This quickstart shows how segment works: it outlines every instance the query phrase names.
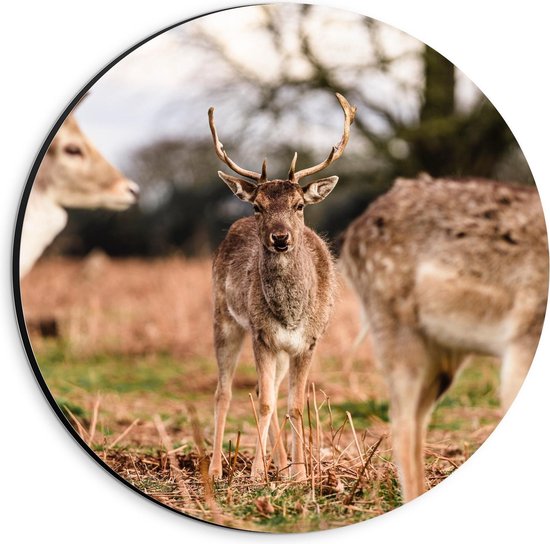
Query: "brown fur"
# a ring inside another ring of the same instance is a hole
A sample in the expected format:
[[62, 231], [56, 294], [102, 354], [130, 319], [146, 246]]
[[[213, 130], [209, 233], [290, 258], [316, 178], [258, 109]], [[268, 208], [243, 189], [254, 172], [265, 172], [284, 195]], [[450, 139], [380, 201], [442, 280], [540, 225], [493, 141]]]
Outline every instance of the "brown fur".
[[91, 208], [104, 208], [118, 210], [124, 210], [135, 202], [139, 188], [103, 157], [99, 151], [81, 130], [73, 114], [70, 114], [61, 126], [49, 147], [37, 174], [33, 189], [44, 193], [57, 204], [64, 207]]
[[254, 206], [255, 218], [241, 219], [232, 226], [214, 261], [213, 270], [215, 313], [214, 335], [219, 372], [216, 394], [214, 447], [209, 472], [214, 478], [222, 475], [221, 453], [224, 427], [231, 396], [231, 382], [245, 331], [251, 332], [257, 372], [260, 412], [256, 453], [252, 468], [252, 477], [266, 476], [266, 444], [268, 431], [274, 449], [273, 456], [278, 469], [284, 469], [288, 462], [284, 447], [278, 442], [279, 426], [275, 407], [280, 384], [289, 369], [289, 388], [288, 413], [293, 431], [290, 475], [299, 480], [306, 478], [301, 431], [306, 382], [315, 345], [326, 327], [332, 306], [335, 279], [332, 258], [324, 242], [311, 230], [304, 226], [303, 210], [306, 205], [319, 203], [332, 191], [338, 180], [336, 176], [314, 181], [303, 187], [297, 183], [303, 178], [320, 172], [339, 158], [347, 145], [356, 111], [343, 96], [337, 93], [337, 99], [344, 113], [343, 136], [324, 161], [312, 167], [296, 171], [297, 153], [292, 160], [287, 180], [267, 180], [267, 160], [263, 161], [261, 174], [242, 168], [230, 159], [218, 137], [212, 106], [207, 113], [216, 155], [236, 173], [257, 183], [218, 172], [220, 177], [238, 198]]
[[81, 130], [72, 112], [60, 127], [40, 164], [26, 208], [22, 232], [20, 254], [20, 278], [27, 273], [45, 249], [65, 226], [67, 219], [65, 208], [104, 208], [123, 211], [137, 201], [139, 187], [106, 160]]
[[412, 499], [424, 491], [423, 445], [429, 416], [437, 399], [446, 390], [467, 356], [473, 353], [491, 354], [503, 359], [501, 393], [503, 409], [510, 405], [529, 368], [541, 333], [547, 300], [548, 254], [546, 228], [539, 198], [535, 189], [479, 179], [459, 180], [433, 179], [425, 176], [417, 180], [399, 179], [391, 190], [372, 204], [347, 230], [342, 250], [342, 264], [364, 307], [370, 327], [375, 352], [390, 388], [393, 441], [405, 500]]
[[[303, 223], [303, 212], [296, 209], [296, 204], [304, 204], [304, 191], [298, 184], [276, 179], [257, 186], [249, 200], [262, 208], [254, 217], [247, 217], [234, 222], [217, 253], [213, 265], [214, 302], [215, 306], [214, 329], [216, 351], [219, 367], [219, 380], [216, 395], [216, 434], [210, 474], [217, 477], [221, 475], [221, 444], [223, 428], [231, 394], [231, 380], [245, 332], [251, 333], [258, 374], [260, 436], [253, 468], [253, 476], [262, 476], [268, 428], [270, 432], [273, 446], [278, 433], [278, 425], [275, 407], [278, 388], [289, 366], [289, 414], [294, 428], [300, 433], [306, 381], [315, 345], [326, 328], [333, 302], [335, 276], [332, 258], [326, 244]], [[305, 477], [301, 437], [293, 433], [291, 474], [300, 479]], [[277, 253], [270, 242], [270, 233], [287, 231], [290, 250]], [[279, 444], [273, 454], [280, 469], [288, 465], [285, 449]]]

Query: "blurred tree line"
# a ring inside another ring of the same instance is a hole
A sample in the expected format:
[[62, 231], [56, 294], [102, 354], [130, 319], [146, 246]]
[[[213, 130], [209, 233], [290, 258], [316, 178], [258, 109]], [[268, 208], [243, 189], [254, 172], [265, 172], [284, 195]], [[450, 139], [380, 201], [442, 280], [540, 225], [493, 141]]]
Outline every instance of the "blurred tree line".
[[[181, 35], [182, 50], [190, 44], [202, 49], [211, 78], [208, 99], [217, 106], [216, 121], [220, 137], [229, 155], [244, 167], [258, 170], [265, 155], [268, 159], [268, 177], [284, 177], [294, 151], [298, 151], [298, 169], [321, 161], [341, 136], [342, 113], [333, 94], [340, 91], [358, 110], [349, 145], [342, 158], [327, 170], [327, 175], [338, 174], [341, 180], [327, 202], [306, 211], [306, 223], [333, 239], [377, 196], [388, 189], [397, 176], [413, 177], [423, 171], [435, 176], [477, 176], [533, 184], [532, 176], [519, 146], [503, 119], [482, 93], [476, 91], [466, 106], [457, 100], [459, 83], [455, 66], [431, 48], [405, 36], [401, 49], [392, 46], [386, 25], [364, 17], [338, 21], [333, 10], [328, 12], [306, 5], [256, 6], [262, 13], [253, 31], [262, 35], [262, 44], [276, 60], [276, 70], [251, 65], [230, 50], [219, 36], [200, 25]], [[50, 251], [82, 256], [97, 246], [113, 256], [156, 256], [179, 252], [192, 256], [208, 254], [218, 245], [231, 223], [251, 210], [235, 198], [217, 176], [218, 169], [228, 170], [215, 156], [209, 132], [205, 107], [197, 122], [191, 122], [182, 137], [156, 141], [134, 152], [126, 171], [142, 188], [143, 200], [140, 206], [120, 214], [107, 212], [71, 211], [69, 225]], [[349, 31], [354, 43], [345, 48], [342, 37]]]

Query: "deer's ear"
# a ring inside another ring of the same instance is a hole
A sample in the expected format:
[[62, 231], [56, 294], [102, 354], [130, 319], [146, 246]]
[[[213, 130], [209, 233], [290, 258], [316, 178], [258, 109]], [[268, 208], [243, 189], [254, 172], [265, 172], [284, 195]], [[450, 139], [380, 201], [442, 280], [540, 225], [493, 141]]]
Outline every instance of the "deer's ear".
[[339, 178], [335, 175], [330, 177], [321, 179], [310, 183], [303, 188], [304, 198], [305, 204], [314, 204], [320, 202], [329, 195], [335, 186]]
[[253, 198], [254, 193], [256, 189], [256, 185], [248, 181], [229, 175], [228, 175], [221, 171], [217, 171], [219, 176], [226, 184], [236, 196], [242, 200], [247, 202], [251, 202]]

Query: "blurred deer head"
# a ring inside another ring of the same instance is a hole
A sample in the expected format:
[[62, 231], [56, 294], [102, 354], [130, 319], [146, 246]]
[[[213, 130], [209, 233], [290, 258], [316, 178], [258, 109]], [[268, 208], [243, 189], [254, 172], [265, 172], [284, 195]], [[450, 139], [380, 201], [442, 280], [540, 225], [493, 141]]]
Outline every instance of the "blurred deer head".
[[49, 148], [40, 167], [35, 184], [36, 188], [43, 191], [58, 205], [70, 208], [105, 208], [115, 210], [124, 210], [136, 203], [139, 192], [138, 186], [126, 177], [106, 160], [81, 130], [73, 114], [70, 114], [58, 131]]
[[103, 208], [120, 211], [125, 210], [138, 201], [139, 189], [135, 183], [127, 178], [105, 159], [80, 129], [77, 122], [71, 113], [60, 127], [45, 155], [36, 176], [26, 209], [21, 238], [20, 257], [20, 277], [24, 276], [32, 267], [44, 250], [64, 227], [67, 221], [67, 213], [63, 208]]

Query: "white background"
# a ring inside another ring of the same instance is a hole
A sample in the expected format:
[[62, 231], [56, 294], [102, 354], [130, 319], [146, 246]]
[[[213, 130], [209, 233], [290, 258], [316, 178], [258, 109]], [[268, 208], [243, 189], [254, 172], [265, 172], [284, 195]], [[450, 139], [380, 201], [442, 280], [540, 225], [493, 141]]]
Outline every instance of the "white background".
[[[50, 2], [5, 2], [0, 32], [2, 59], [0, 134], [3, 176], [0, 220], [2, 375], [0, 380], [1, 424], [0, 470], [1, 534], [12, 542], [33, 541], [65, 543], [138, 542], [199, 538], [204, 542], [254, 542], [276, 538], [220, 529], [184, 518], [139, 497], [102, 470], [74, 441], [55, 417], [35, 381], [20, 344], [13, 307], [10, 282], [11, 240], [20, 194], [34, 158], [56, 118], [82, 86], [110, 60], [146, 36], [177, 21], [212, 10], [239, 4], [229, 0], [195, 2], [140, 2], [125, 0], [96, 0], [92, 3], [61, 0]], [[493, 541], [548, 542], [548, 491], [550, 478], [546, 457], [550, 448], [547, 419], [550, 378], [548, 326], [530, 373], [510, 412], [479, 451], [456, 473], [421, 499], [384, 516], [358, 525], [313, 535], [318, 543], [342, 538], [389, 542], [455, 543]], [[550, 42], [544, 2], [387, 0], [357, 1], [312, 2], [347, 9], [375, 17], [399, 28], [439, 50], [467, 74], [493, 102], [515, 134], [533, 170], [548, 216], [550, 203], [548, 148], [548, 57]], [[295, 535], [284, 540], [305, 541], [313, 536]]]

